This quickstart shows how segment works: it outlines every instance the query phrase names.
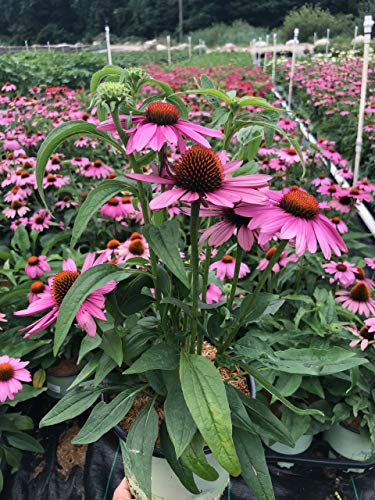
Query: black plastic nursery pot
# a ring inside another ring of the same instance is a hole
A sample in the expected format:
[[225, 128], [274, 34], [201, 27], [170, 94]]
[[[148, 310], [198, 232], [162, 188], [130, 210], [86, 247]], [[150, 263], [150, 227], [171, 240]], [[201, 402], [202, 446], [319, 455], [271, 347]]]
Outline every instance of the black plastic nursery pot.
[[80, 371], [79, 370], [71, 374], [65, 375], [60, 375], [52, 374], [47, 372], [46, 378], [46, 382], [47, 390], [46, 394], [52, 398], [58, 400], [62, 398], [66, 393], [71, 384], [73, 383]]

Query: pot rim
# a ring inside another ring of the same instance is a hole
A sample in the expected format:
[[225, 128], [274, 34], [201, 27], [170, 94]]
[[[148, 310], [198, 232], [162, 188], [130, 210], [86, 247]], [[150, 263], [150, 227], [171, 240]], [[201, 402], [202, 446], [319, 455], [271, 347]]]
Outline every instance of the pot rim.
[[68, 378], [73, 376], [77, 376], [79, 374], [81, 370], [78, 370], [70, 374], [68, 374], [62, 375], [49, 373], [47, 369], [46, 374], [46, 379], [47, 377], [64, 378]]

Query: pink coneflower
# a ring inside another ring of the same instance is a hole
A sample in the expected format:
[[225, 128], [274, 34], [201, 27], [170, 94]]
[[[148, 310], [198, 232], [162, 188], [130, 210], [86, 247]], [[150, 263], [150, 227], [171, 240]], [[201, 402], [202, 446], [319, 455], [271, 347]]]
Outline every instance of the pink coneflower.
[[6, 355], [4, 355], [0, 357], [0, 402], [3, 403], [8, 398], [13, 401], [15, 394], [22, 390], [22, 385], [20, 381], [25, 382], [31, 382], [31, 375], [29, 371], [24, 368], [30, 363], [27, 361], [22, 361], [18, 358], [12, 358]]
[[173, 174], [168, 178], [142, 174], [125, 174], [130, 178], [147, 182], [164, 184], [171, 188], [156, 196], [150, 203], [150, 209], [159, 210], [174, 204], [179, 200], [189, 203], [201, 199], [204, 204], [209, 202], [217, 206], [232, 207], [240, 201], [257, 204], [264, 203], [267, 197], [256, 188], [266, 187], [268, 182], [273, 177], [263, 174], [259, 174], [230, 177], [230, 173], [241, 165], [242, 161], [234, 161], [227, 163], [223, 166], [218, 155], [211, 150], [200, 146], [192, 146], [174, 166]]
[[62, 210], [70, 208], [78, 205], [78, 202], [77, 202], [73, 200], [71, 195], [67, 194], [65, 195], [64, 195], [62, 199], [61, 199], [57, 202], [55, 204], [56, 207], [61, 209]]
[[117, 253], [117, 250], [121, 244], [122, 243], [118, 240], [116, 239], [112, 239], [107, 242], [106, 247], [105, 249], [100, 251], [99, 253], [104, 253], [106, 257], [106, 260], [111, 260], [111, 259], [116, 257]]
[[222, 219], [208, 228], [202, 231], [202, 235], [199, 241], [199, 246], [207, 239], [210, 246], [218, 247], [230, 239], [233, 235], [237, 235], [237, 239], [240, 246], [246, 251], [250, 250], [254, 242], [254, 233], [248, 227], [250, 220], [250, 218], [240, 216], [235, 213], [233, 208], [228, 208], [211, 206], [207, 208], [203, 207], [200, 211], [200, 216], [214, 216], [219, 217]]
[[372, 299], [370, 290], [366, 283], [360, 282], [355, 284], [350, 291], [344, 290], [336, 292], [336, 301], [349, 310], [354, 313], [364, 314], [366, 316], [375, 315], [375, 300]]
[[[232, 256], [228, 255], [224, 255], [220, 261], [217, 261], [211, 264], [209, 270], [216, 270], [216, 275], [223, 283], [227, 277], [227, 279], [232, 280], [234, 276], [234, 273], [236, 261]], [[245, 263], [241, 263], [240, 265], [239, 278], [243, 278], [245, 276], [250, 273], [250, 269]]]
[[354, 283], [356, 279], [356, 274], [357, 270], [355, 265], [347, 261], [343, 262], [336, 262], [332, 261], [324, 264], [322, 266], [328, 274], [334, 275], [330, 280], [331, 285], [334, 281], [338, 281], [342, 286], [346, 287]]
[[89, 145], [89, 139], [85, 137], [81, 137], [75, 141], [74, 144], [77, 147], [85, 147]]
[[364, 259], [366, 263], [370, 268], [375, 270], [375, 258], [366, 258]]
[[150, 255], [149, 248], [145, 238], [140, 234], [140, 233], [136, 232], [131, 234], [130, 238], [118, 247], [117, 252], [118, 256], [121, 257], [124, 262], [132, 258], [139, 258], [149, 259]]
[[[223, 293], [222, 291], [218, 286], [213, 283], [212, 283], [208, 285], [206, 295], [206, 303], [209, 304], [221, 302]], [[202, 294], [200, 294], [200, 300], [202, 300]]]
[[60, 174], [49, 174], [43, 178], [43, 187], [46, 188], [52, 186], [56, 188], [59, 188], [69, 183], [70, 179], [67, 177], [65, 177]]
[[[363, 352], [367, 348], [369, 344], [375, 340], [375, 335], [370, 328], [369, 330], [368, 325], [364, 325], [359, 331], [356, 327], [353, 328], [349, 327], [345, 328], [358, 338], [350, 342], [350, 347], [354, 347], [360, 344], [360, 348]], [[372, 320], [375, 318], [371, 318], [370, 320], [365, 320], [365, 323]], [[374, 343], [372, 347], [375, 347]]]
[[32, 230], [36, 230], [43, 231], [43, 230], [48, 228], [50, 224], [52, 218], [48, 211], [44, 209], [41, 209], [31, 217], [30, 216], [29, 222]]
[[277, 171], [281, 171], [285, 172], [287, 170], [286, 161], [280, 158], [276, 157], [275, 158], [271, 158], [271, 159], [269, 162], [269, 167], [274, 170]]
[[[275, 273], [279, 272], [281, 268], [286, 266], [290, 262], [298, 262], [298, 258], [296, 254], [292, 254], [288, 256], [288, 250], [282, 252], [277, 262], [273, 265], [272, 270]], [[261, 270], [265, 270], [267, 267], [275, 252], [277, 251], [277, 247], [271, 247], [266, 253], [264, 258], [260, 261], [256, 269]]]
[[312, 185], [317, 186], [325, 185], [330, 186], [332, 183], [331, 179], [324, 174], [321, 174], [311, 182]]
[[358, 182], [356, 186], [360, 188], [361, 190], [369, 192], [375, 192], [375, 184], [370, 183], [367, 178], [362, 179], [364, 180]]
[[[287, 165], [292, 165], [301, 161], [300, 157], [297, 152], [293, 147], [288, 147], [290, 148], [284, 148], [276, 151], [276, 153], [279, 157], [280, 159], [284, 160]], [[306, 160], [306, 154], [302, 153], [304, 160]]]
[[12, 201], [11, 206], [4, 209], [3, 212], [6, 217], [12, 219], [16, 217], [16, 216], [21, 217], [25, 215], [30, 209], [30, 208], [26, 206], [26, 204], [20, 201]]
[[15, 186], [9, 191], [8, 191], [4, 197], [4, 201], [8, 203], [10, 203], [14, 201], [22, 201], [24, 200], [33, 193], [33, 188], [29, 186], [25, 186], [23, 187], [19, 186]]
[[17, 90], [16, 89], [16, 85], [12, 84], [8, 82], [7, 82], [2, 86], [1, 91], [5, 92], [9, 92]]
[[50, 289], [49, 289], [48, 285], [47, 285], [40, 281], [36, 281], [31, 284], [29, 293], [28, 297], [29, 299], [29, 303], [34, 302], [34, 301], [39, 299], [42, 295], [43, 294], [50, 293]]
[[282, 116], [280, 120], [277, 124], [279, 127], [286, 131], [290, 131], [295, 129], [297, 125], [298, 124], [294, 121], [286, 117]]
[[23, 225], [25, 228], [29, 223], [29, 219], [26, 217], [21, 217], [20, 219], [14, 220], [12, 222], [10, 226], [11, 231], [15, 231], [19, 225]]
[[[80, 273], [73, 260], [69, 258], [63, 262], [63, 270], [48, 280], [49, 285], [49, 289], [36, 300], [29, 305], [27, 309], [15, 312], [15, 316], [31, 316], [37, 313], [50, 309], [44, 316], [22, 330], [27, 332], [23, 338], [27, 338], [45, 329], [57, 320], [59, 309], [65, 296], [78, 277], [87, 270], [92, 267], [101, 264], [107, 260], [104, 253], [95, 260], [95, 253], [89, 253], [86, 258]], [[93, 318], [97, 318], [103, 321], [107, 320], [104, 312], [105, 300], [104, 295], [112, 291], [116, 285], [115, 281], [111, 281], [93, 292], [86, 298], [80, 307], [76, 315], [77, 322], [86, 332], [91, 337], [95, 336], [96, 332], [96, 324]]]
[[132, 198], [129, 196], [123, 196], [121, 199], [121, 204], [124, 211], [124, 215], [127, 217], [133, 216], [137, 215], [138, 212], [135, 209], [132, 202]]
[[[7, 322], [6, 315], [6, 314], [0, 312], [0, 322]], [[0, 331], [3, 330], [0, 326]]]
[[337, 174], [341, 176], [342, 178], [346, 179], [350, 179], [353, 177], [353, 173], [349, 168], [345, 167], [346, 168], [342, 168], [337, 171]]
[[95, 178], [99, 179], [102, 178], [106, 178], [109, 174], [113, 172], [113, 168], [107, 165], [105, 165], [100, 161], [102, 160], [95, 160], [95, 161], [84, 166], [80, 171], [81, 174], [86, 177]]
[[262, 244], [271, 239], [274, 234], [280, 239], [292, 240], [297, 256], [302, 256], [307, 249], [310, 253], [315, 253], [319, 245], [326, 259], [330, 259], [333, 252], [340, 257], [342, 251], [347, 253], [347, 248], [344, 242], [337, 232], [335, 226], [327, 217], [320, 213], [318, 201], [310, 194], [296, 187], [285, 193], [278, 191], [267, 191], [270, 201], [270, 205], [260, 207], [252, 206], [235, 208], [236, 213], [245, 217], [254, 217], [250, 223], [249, 228], [254, 230], [260, 228], [259, 243]]
[[86, 157], [76, 157], [70, 160], [70, 162], [75, 166], [85, 166], [90, 164], [90, 160]]
[[121, 202], [121, 198], [119, 197], [112, 197], [114, 198], [110, 198], [105, 204], [104, 203], [100, 210], [102, 214], [108, 217], [112, 218], [116, 220], [121, 220], [125, 215], [125, 211], [123, 206]]
[[[182, 154], [186, 151], [186, 146], [183, 138], [188, 139], [205, 148], [210, 148], [210, 145], [203, 135], [210, 137], [222, 138], [223, 135], [221, 131], [210, 129], [189, 121], [180, 119], [178, 108], [171, 103], [158, 101], [150, 104], [147, 109], [144, 115], [132, 115], [131, 120], [132, 128], [125, 131], [131, 135], [126, 148], [127, 155], [137, 151], [141, 151], [148, 148], [159, 152], [166, 142], [173, 145], [177, 144]], [[116, 130], [112, 120], [107, 120], [98, 126], [99, 130], [105, 130], [114, 133]], [[123, 115], [120, 118], [121, 127], [125, 127], [128, 117]]]
[[346, 233], [349, 230], [347, 226], [343, 220], [336, 216], [330, 219], [333, 224], [335, 225], [337, 230], [342, 234]]
[[369, 332], [375, 332], [375, 317], [371, 318], [369, 318], [364, 321], [364, 322], [367, 326], [369, 330]]
[[42, 277], [47, 271], [47, 273], [51, 271], [50, 265], [47, 262], [47, 257], [42, 255], [38, 257], [36, 256], [32, 256], [28, 258], [27, 263], [25, 269], [26, 274], [29, 278], [34, 279], [38, 276], [38, 277]]

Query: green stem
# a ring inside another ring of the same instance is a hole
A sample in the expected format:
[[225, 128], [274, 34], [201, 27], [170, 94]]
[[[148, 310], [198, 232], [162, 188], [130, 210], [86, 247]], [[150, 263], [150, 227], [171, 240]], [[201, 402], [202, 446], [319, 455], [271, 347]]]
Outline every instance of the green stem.
[[[150, 216], [147, 198], [146, 197], [143, 184], [141, 181], [137, 181], [138, 195], [139, 201], [141, 206], [142, 213], [145, 224], [150, 224]], [[150, 259], [152, 270], [153, 277], [154, 281], [155, 295], [157, 304], [159, 304], [161, 300], [161, 294], [160, 289], [158, 285], [157, 274], [157, 259], [154, 252], [150, 247]], [[119, 118], [118, 112], [118, 108], [116, 108], [111, 114], [116, 130], [122, 141], [125, 147], [127, 143], [128, 138], [122, 128]], [[138, 165], [134, 155], [130, 154], [128, 156], [130, 163], [132, 169], [137, 173], [142, 173], [142, 168]]]
[[239, 243], [237, 243], [236, 256], [236, 260], [233, 279], [232, 284], [232, 286], [229, 298], [227, 305], [229, 311], [232, 307], [235, 296], [236, 291], [239, 277], [240, 267], [242, 262], [243, 256], [243, 250]]
[[233, 327], [228, 336], [226, 341], [222, 345], [219, 350], [220, 354], [221, 353], [230, 346], [243, 322], [248, 314], [255, 303], [257, 299], [259, 293], [262, 289], [274, 265], [278, 260], [288, 243], [288, 240], [282, 240], [277, 250], [272, 257], [268, 264], [267, 268], [263, 272], [260, 277], [259, 281], [256, 287], [250, 300], [237, 320], [234, 322]]
[[198, 241], [199, 219], [200, 200], [193, 202], [191, 207], [190, 224], [190, 238], [191, 246], [190, 257], [192, 269], [192, 313], [190, 350], [195, 353], [195, 343], [197, 338], [198, 326], [198, 318], [199, 310], [198, 312], [199, 289], [199, 264]]
[[211, 252], [212, 252], [211, 248], [208, 243], [207, 241], [206, 243], [205, 256], [205, 260], [203, 273], [202, 284], [202, 302], [206, 302], [207, 293], [209, 269], [211, 260]]

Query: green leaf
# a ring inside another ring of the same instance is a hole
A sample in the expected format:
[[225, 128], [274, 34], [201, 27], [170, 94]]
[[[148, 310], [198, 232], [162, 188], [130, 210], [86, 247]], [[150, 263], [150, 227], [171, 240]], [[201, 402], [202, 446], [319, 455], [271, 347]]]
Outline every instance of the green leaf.
[[282, 416], [281, 419], [283, 423], [290, 431], [294, 441], [296, 441], [303, 435], [308, 431], [310, 424], [312, 418], [308, 415], [303, 415], [305, 416], [298, 415], [289, 409], [287, 408], [283, 408]]
[[[200, 87], [204, 89], [207, 88], [212, 89], [216, 88], [214, 83], [207, 75], [203, 74], [202, 74], [200, 78]], [[207, 94], [207, 99], [212, 105], [216, 107], [220, 106], [220, 102], [218, 98], [214, 96], [208, 95]]]
[[95, 375], [94, 380], [94, 386], [98, 386], [111, 371], [116, 367], [116, 363], [112, 358], [108, 356], [103, 352], [98, 364]]
[[210, 465], [203, 450], [204, 445], [204, 441], [200, 433], [198, 431], [193, 439], [185, 450], [181, 457], [181, 462], [190, 470], [195, 474], [207, 481], [214, 481], [218, 479], [219, 475], [216, 469]]
[[102, 401], [95, 406], [86, 422], [79, 432], [72, 441], [72, 444], [87, 444], [92, 443], [98, 440], [115, 426], [126, 416], [134, 401], [135, 396], [139, 389], [134, 390], [130, 389], [120, 393], [108, 404]]
[[184, 399], [178, 374], [174, 372], [168, 372], [169, 376], [164, 374], [168, 390], [167, 396], [164, 405], [165, 420], [169, 435], [174, 447], [177, 459], [180, 457], [192, 439], [196, 432], [197, 428], [191, 415]]
[[244, 96], [239, 99], [239, 103], [242, 107], [247, 106], [262, 107], [266, 109], [274, 111], [278, 113], [282, 113], [283, 112], [282, 108], [276, 108], [270, 105], [266, 99], [258, 97], [248, 96]]
[[[280, 296], [269, 293], [263, 292], [265, 293], [259, 293], [258, 298], [249, 311], [243, 321], [247, 323], [257, 321], [265, 314], [267, 309], [273, 302], [277, 302]], [[253, 295], [249, 294], [246, 298], [242, 300], [241, 305], [237, 313], [241, 318], [243, 313], [248, 308], [248, 303], [252, 301]]]
[[69, 387], [68, 390], [72, 389], [80, 384], [92, 375], [95, 371], [99, 363], [101, 356], [102, 352], [99, 352], [94, 355], [82, 369], [77, 376], [73, 382]]
[[4, 484], [4, 478], [2, 470], [0, 468], [0, 493], [2, 492]]
[[40, 147], [37, 156], [36, 177], [39, 193], [44, 204], [46, 205], [46, 202], [43, 190], [43, 180], [47, 163], [52, 153], [54, 153], [60, 144], [61, 144], [66, 140], [78, 135], [82, 135], [92, 137], [106, 142], [114, 147], [122, 154], [124, 154], [124, 148], [108, 134], [97, 129], [97, 128], [94, 124], [83, 121], [70, 121], [62, 124], [51, 131], [47, 136]]
[[131, 181], [124, 178], [123, 180], [117, 179], [113, 179], [105, 180], [99, 184], [94, 190], [90, 191], [83, 204], [80, 206], [73, 225], [71, 240], [71, 247], [73, 248], [86, 228], [91, 218], [95, 217], [98, 211], [108, 199], [116, 195], [121, 191], [125, 189], [129, 189], [131, 186]]
[[125, 468], [125, 474], [131, 487], [136, 490], [139, 496], [148, 500], [152, 500], [151, 483], [152, 455], [158, 432], [158, 416], [153, 406], [150, 404], [136, 417], [131, 426], [127, 437], [126, 444], [122, 439], [120, 442]]
[[18, 403], [29, 400], [30, 399], [36, 397], [47, 390], [47, 388], [41, 387], [43, 388], [33, 387], [34, 386], [24, 384], [23, 387], [22, 391], [19, 392], [15, 395], [13, 400], [8, 400], [7, 399], [6, 404], [13, 407], [17, 405]]
[[294, 374], [287, 374], [283, 373], [279, 375], [277, 382], [275, 386], [285, 398], [295, 393], [300, 386], [302, 381], [302, 375]]
[[284, 405], [296, 413], [300, 415], [314, 415], [325, 416], [321, 411], [313, 409], [302, 409], [297, 407], [288, 401], [264, 376], [260, 374], [258, 370], [247, 366], [247, 371], [269, 392], [279, 400], [284, 403]]
[[253, 424], [256, 428], [257, 434], [268, 437], [276, 441], [278, 441], [288, 446], [294, 446], [294, 441], [288, 429], [284, 425], [272, 412], [266, 405], [259, 401], [248, 397], [241, 393], [239, 393], [241, 400], [245, 407]]
[[181, 462], [177, 457], [171, 440], [168, 434], [167, 428], [164, 420], [160, 429], [160, 437], [161, 447], [168, 462], [170, 466], [180, 480], [184, 487], [189, 491], [194, 494], [198, 494], [200, 492], [195, 483], [193, 475], [191, 471], [185, 466]]
[[173, 274], [188, 288], [189, 284], [183, 262], [180, 256], [178, 244], [179, 228], [179, 224], [174, 220], [165, 222], [160, 228], [150, 225], [144, 226], [143, 233], [147, 240], [150, 246]]
[[180, 375], [181, 385], [185, 401], [194, 420], [203, 437], [218, 461], [228, 472], [234, 476], [240, 475], [241, 470], [238, 458], [236, 454], [232, 438], [232, 427], [229, 407], [224, 384], [219, 373], [215, 367], [208, 359], [198, 355], [183, 353], [180, 360]]
[[319, 378], [315, 377], [303, 377], [303, 379], [301, 385], [302, 388], [311, 393], [316, 395], [322, 399], [324, 399], [325, 395], [324, 390], [320, 381]]
[[241, 465], [243, 478], [249, 487], [259, 500], [272, 500], [275, 498], [271, 480], [266, 462], [262, 443], [258, 436], [248, 433], [241, 429], [235, 428], [233, 435], [234, 441]]
[[186, 95], [191, 93], [198, 94], [202, 94], [206, 96], [214, 96], [222, 100], [228, 104], [230, 104], [232, 100], [226, 93], [220, 90], [216, 89], [213, 89], [208, 88], [204, 89], [200, 89], [188, 90], [180, 93], [183, 95]]
[[233, 427], [238, 427], [242, 429], [252, 433], [256, 433], [256, 429], [249, 417], [249, 416], [242, 401], [238, 390], [228, 383], [226, 383], [225, 386], [232, 416]]
[[92, 405], [100, 395], [102, 391], [101, 389], [95, 389], [92, 388], [88, 389], [77, 389], [73, 391], [69, 391], [43, 418], [40, 423], [40, 428], [56, 424], [73, 418], [79, 415], [92, 406]]
[[30, 242], [29, 238], [28, 233], [24, 225], [20, 224], [17, 228], [12, 238], [11, 243], [12, 247], [18, 249], [21, 253], [22, 255], [26, 254], [30, 247]]
[[176, 348], [164, 342], [152, 346], [152, 347], [142, 354], [141, 357], [134, 362], [131, 367], [126, 370], [123, 373], [127, 375], [141, 373], [151, 370], [174, 370], [178, 368], [178, 352]]
[[39, 453], [43, 453], [44, 449], [37, 440], [28, 434], [21, 432], [13, 433], [7, 434], [7, 440], [10, 445], [16, 448], [21, 450], [34, 452]]
[[126, 277], [127, 273], [123, 271], [119, 271], [117, 266], [112, 264], [101, 264], [90, 268], [79, 276], [68, 291], [63, 300], [60, 307], [55, 329], [54, 344], [54, 355], [56, 356], [60, 348], [69, 332], [71, 326], [80, 307], [84, 301], [91, 293], [112, 280], [120, 280]]
[[120, 337], [115, 330], [111, 330], [103, 333], [101, 347], [105, 353], [116, 362], [118, 366], [121, 366], [123, 359], [123, 355], [122, 342]]
[[123, 71], [121, 67], [112, 65], [106, 65], [100, 70], [94, 73], [91, 79], [90, 84], [90, 93], [93, 94], [95, 93], [98, 86], [103, 79], [108, 76], [120, 76], [122, 72]]
[[81, 342], [78, 359], [78, 364], [80, 364], [81, 360], [90, 352], [100, 346], [102, 339], [100, 335], [96, 335], [93, 337], [86, 335]]

